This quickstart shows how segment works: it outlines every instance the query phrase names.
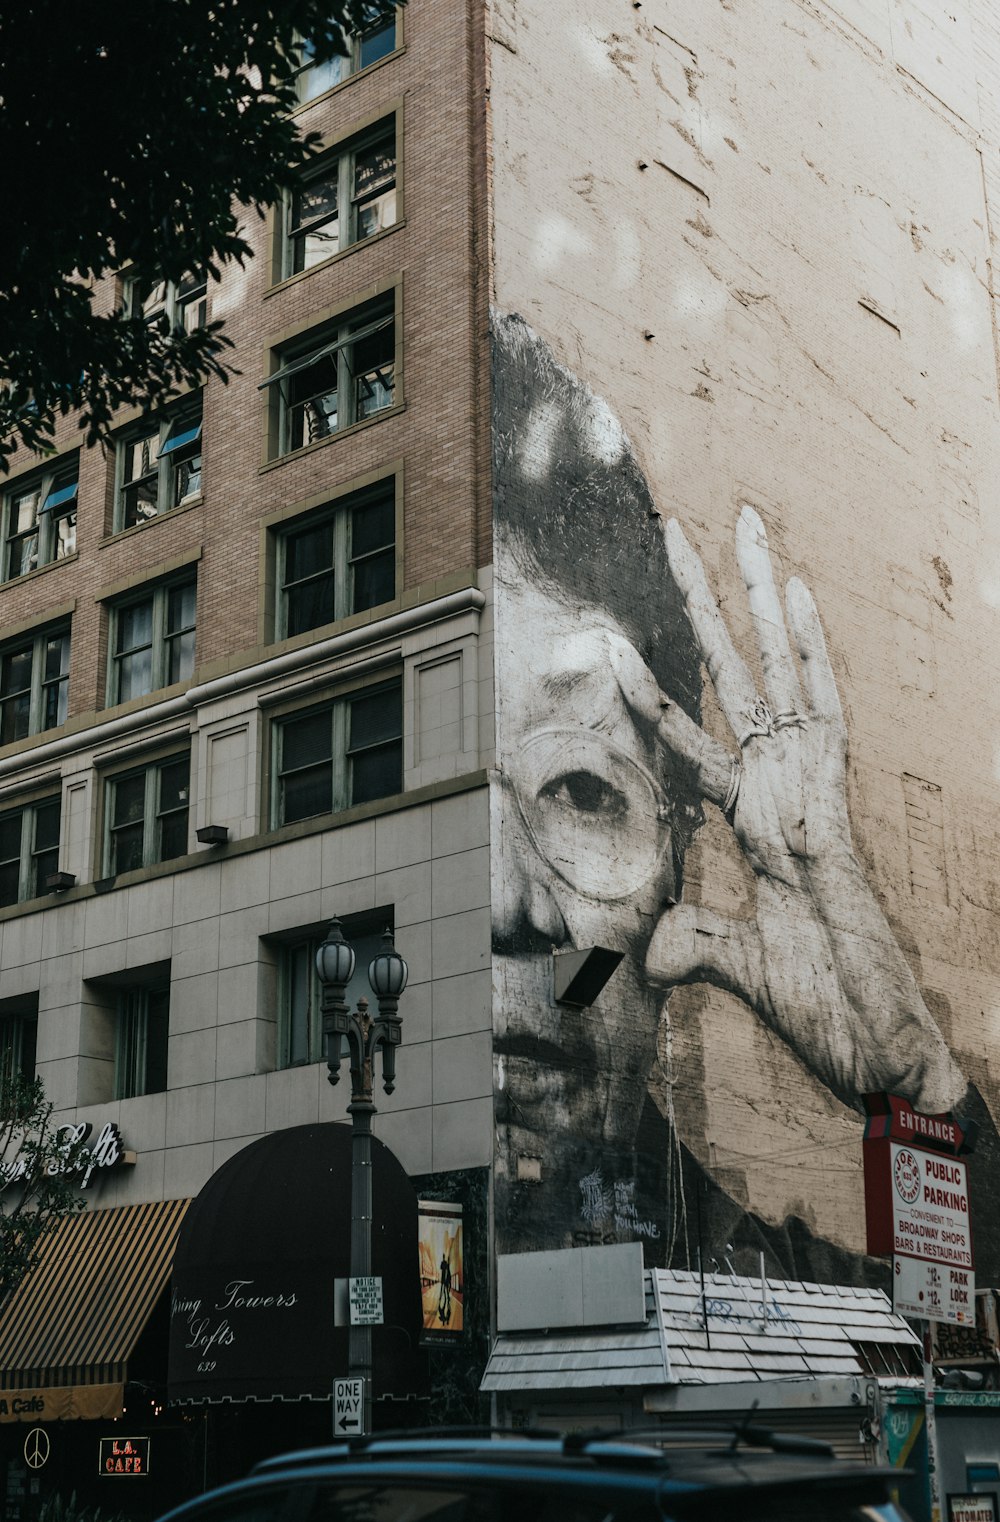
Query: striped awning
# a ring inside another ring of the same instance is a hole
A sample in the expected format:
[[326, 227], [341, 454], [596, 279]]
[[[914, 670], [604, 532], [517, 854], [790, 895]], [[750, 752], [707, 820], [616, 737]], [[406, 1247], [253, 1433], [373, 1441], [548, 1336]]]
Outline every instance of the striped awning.
[[120, 1415], [127, 1363], [169, 1278], [179, 1228], [191, 1201], [183, 1199], [82, 1211], [59, 1222], [44, 1240], [38, 1265], [24, 1280], [0, 1316], [0, 1420], [43, 1420], [72, 1415]]

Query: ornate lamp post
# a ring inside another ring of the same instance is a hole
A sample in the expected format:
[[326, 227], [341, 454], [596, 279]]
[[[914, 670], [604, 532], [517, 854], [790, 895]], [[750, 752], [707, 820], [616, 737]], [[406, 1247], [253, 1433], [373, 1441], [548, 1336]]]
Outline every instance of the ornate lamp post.
[[[356, 964], [355, 952], [344, 939], [339, 919], [334, 918], [316, 954], [316, 966], [322, 989], [323, 1038], [330, 1084], [338, 1083], [345, 1039], [348, 1046], [351, 1077], [351, 1101], [347, 1109], [352, 1119], [352, 1212], [350, 1250], [350, 1278], [370, 1277], [373, 1200], [371, 1142], [375, 1106], [372, 1099], [374, 1053], [381, 1047], [384, 1092], [392, 1094], [395, 1078], [395, 1051], [401, 1040], [401, 1020], [396, 1010], [408, 978], [408, 965], [395, 949], [391, 932], [386, 929], [381, 949], [369, 965], [369, 982], [378, 1004], [378, 1017], [370, 1016], [367, 999], [360, 998], [356, 1012], [349, 1011], [345, 995]], [[371, 1325], [349, 1326], [349, 1376], [363, 1379], [363, 1432], [371, 1432], [372, 1384], [372, 1342]]]

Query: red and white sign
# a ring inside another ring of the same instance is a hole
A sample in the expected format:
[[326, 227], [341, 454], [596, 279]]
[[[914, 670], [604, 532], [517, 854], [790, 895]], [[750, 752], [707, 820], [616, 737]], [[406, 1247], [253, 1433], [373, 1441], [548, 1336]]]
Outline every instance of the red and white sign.
[[975, 1284], [966, 1163], [955, 1155], [965, 1139], [961, 1125], [948, 1117], [925, 1117], [896, 1101], [871, 1120], [864, 1144], [868, 1249], [871, 1254], [893, 1256], [893, 1307], [902, 1315], [963, 1325], [975, 1325]]

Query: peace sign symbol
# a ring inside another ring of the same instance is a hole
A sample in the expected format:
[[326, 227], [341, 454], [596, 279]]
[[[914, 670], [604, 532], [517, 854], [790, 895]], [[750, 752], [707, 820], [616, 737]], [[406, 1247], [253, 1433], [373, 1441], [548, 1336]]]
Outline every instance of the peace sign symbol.
[[50, 1455], [50, 1439], [48, 1433], [42, 1428], [36, 1427], [29, 1432], [25, 1440], [23, 1449], [25, 1460], [29, 1468], [36, 1470], [42, 1468], [46, 1463]]

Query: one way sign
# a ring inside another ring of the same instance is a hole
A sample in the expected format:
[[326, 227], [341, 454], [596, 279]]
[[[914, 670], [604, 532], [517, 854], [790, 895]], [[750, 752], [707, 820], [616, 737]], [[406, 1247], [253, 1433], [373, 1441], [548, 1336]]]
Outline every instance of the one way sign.
[[364, 1382], [362, 1378], [335, 1379], [333, 1386], [334, 1408], [333, 1431], [335, 1436], [366, 1435], [364, 1420]]

